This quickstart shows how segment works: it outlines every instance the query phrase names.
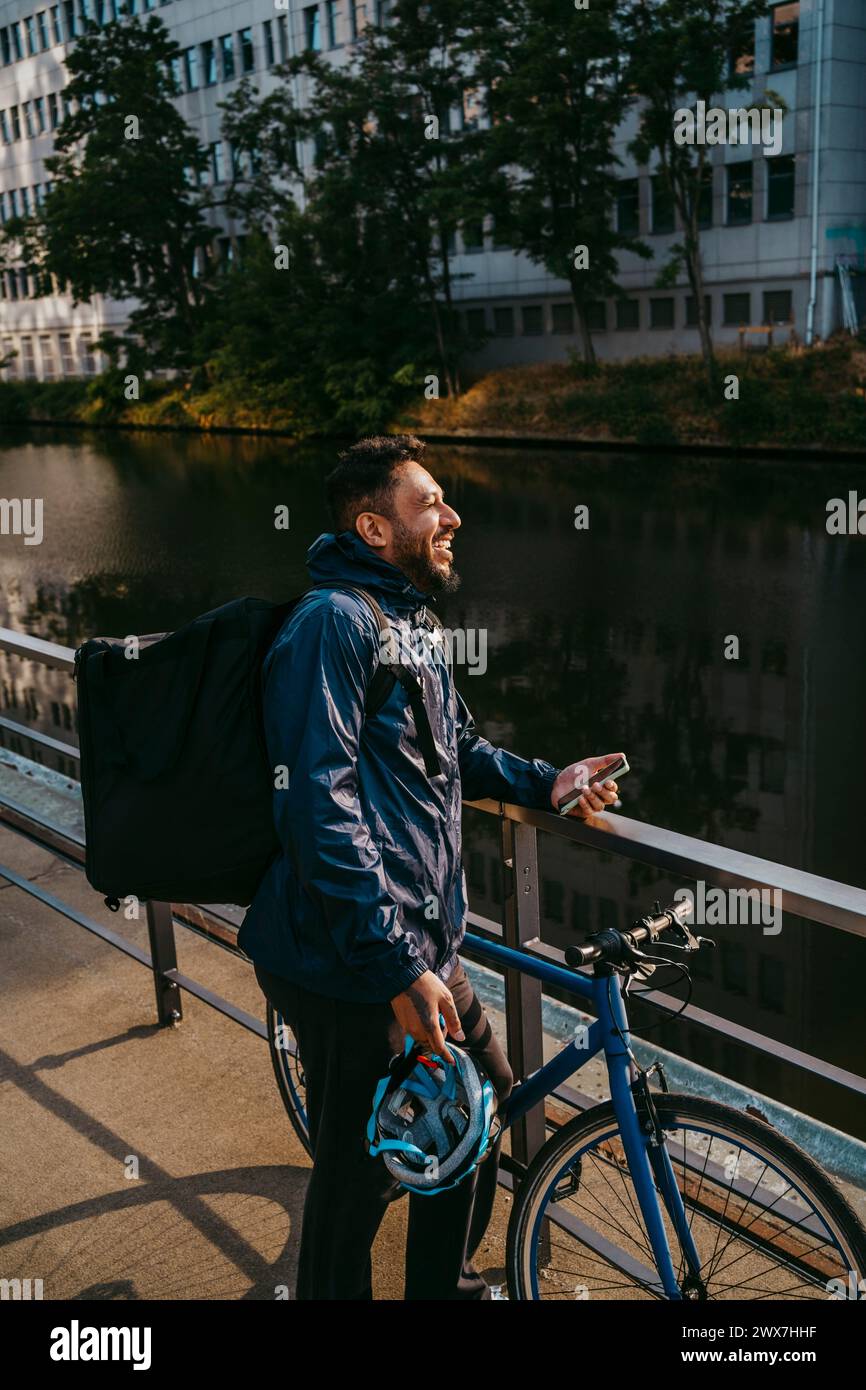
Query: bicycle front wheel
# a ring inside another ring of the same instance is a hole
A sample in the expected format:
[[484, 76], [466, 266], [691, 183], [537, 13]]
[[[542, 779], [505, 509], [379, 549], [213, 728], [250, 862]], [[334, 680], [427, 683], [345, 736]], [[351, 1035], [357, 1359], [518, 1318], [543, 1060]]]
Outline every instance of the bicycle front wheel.
[[307, 1151], [311, 1154], [311, 1147], [306, 1106], [306, 1080], [293, 1032], [285, 1019], [268, 1000], [266, 1021], [268, 1030], [270, 1055], [280, 1095], [295, 1132]]
[[[858, 1297], [866, 1271], [866, 1230], [838, 1187], [799, 1146], [760, 1119], [707, 1099], [685, 1095], [653, 1092], [672, 1167], [701, 1267], [690, 1269], [674, 1225], [659, 1192], [659, 1204], [681, 1296], [688, 1299], [794, 1300]], [[658, 1272], [612, 1104], [608, 1101], [567, 1122], [538, 1152], [520, 1186], [509, 1223], [507, 1263], [511, 1299], [634, 1299], [667, 1297]]]

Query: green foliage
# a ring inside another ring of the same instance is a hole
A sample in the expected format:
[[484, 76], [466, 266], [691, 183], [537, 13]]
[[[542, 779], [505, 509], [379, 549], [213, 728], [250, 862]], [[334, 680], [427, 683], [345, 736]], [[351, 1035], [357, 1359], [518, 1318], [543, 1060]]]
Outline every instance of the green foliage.
[[7, 238], [20, 241], [21, 259], [43, 274], [49, 274], [80, 303], [97, 294], [140, 301], [131, 316], [128, 339], [139, 342], [139, 354], [161, 368], [185, 364], [206, 303], [206, 283], [193, 274], [193, 257], [208, 247], [214, 234], [202, 215], [208, 199], [197, 187], [197, 177], [207, 166], [207, 155], [171, 100], [176, 93], [170, 62], [180, 51], [159, 19], [152, 15], [144, 22], [136, 18], [112, 22], [100, 30], [92, 23], [64, 59], [71, 79], [65, 91], [67, 113], [57, 132], [54, 155], [45, 162], [53, 184], [42, 210], [6, 228]]
[[[560, 0], [481, 0], [470, 9], [476, 23], [472, 34], [475, 70], [487, 93], [486, 102], [492, 124], [485, 158], [490, 170], [485, 191], [489, 201], [493, 196], [497, 229], [506, 242], [569, 283], [581, 333], [583, 356], [590, 361], [594, 355], [587, 314], [588, 303], [618, 291], [617, 253], [626, 250], [648, 258], [651, 252], [638, 238], [618, 231], [612, 216], [620, 161], [615, 148], [615, 135], [631, 98], [622, 77], [621, 36], [617, 23], [617, 0], [594, 0], [589, 9], [579, 11]], [[575, 249], [588, 247], [589, 269], [575, 266]]]

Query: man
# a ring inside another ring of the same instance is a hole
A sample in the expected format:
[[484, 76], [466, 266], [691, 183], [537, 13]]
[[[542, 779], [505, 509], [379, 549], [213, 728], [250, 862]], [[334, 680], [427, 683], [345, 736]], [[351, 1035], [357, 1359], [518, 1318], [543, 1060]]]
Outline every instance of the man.
[[[426, 612], [434, 594], [457, 588], [451, 545], [462, 522], [423, 463], [424, 444], [410, 435], [364, 439], [344, 453], [326, 482], [335, 531], [319, 537], [308, 553], [308, 569], [318, 588], [291, 613], [266, 657], [264, 702], [267, 748], [275, 773], [274, 815], [283, 852], [271, 866], [243, 923], [238, 942], [253, 960], [260, 986], [294, 1032], [306, 1081], [313, 1168], [304, 1210], [297, 1287], [297, 1299], [371, 1299], [370, 1250], [387, 1204], [403, 1192], [380, 1159], [367, 1154], [363, 1141], [376, 1084], [408, 1034], [451, 1061], [446, 1035], [473, 1052], [503, 1101], [514, 1082], [508, 1063], [457, 956], [465, 930], [466, 886], [461, 864], [461, 799], [493, 798], [549, 811], [609, 758], [586, 759], [562, 770], [498, 749], [479, 736], [436, 641], [442, 637]], [[406, 1267], [406, 1299], [489, 1299], [491, 1290], [470, 1262], [491, 1217], [499, 1144], [472, 1177], [435, 1196], [410, 1193]], [[350, 583], [371, 592], [387, 618], [400, 652], [423, 678], [424, 701], [442, 771], [430, 777], [405, 689], [396, 683], [381, 709], [365, 718], [365, 696], [379, 663], [380, 635], [375, 615], [360, 595], [340, 589]], [[616, 785], [589, 785], [571, 814], [588, 816], [616, 800]]]

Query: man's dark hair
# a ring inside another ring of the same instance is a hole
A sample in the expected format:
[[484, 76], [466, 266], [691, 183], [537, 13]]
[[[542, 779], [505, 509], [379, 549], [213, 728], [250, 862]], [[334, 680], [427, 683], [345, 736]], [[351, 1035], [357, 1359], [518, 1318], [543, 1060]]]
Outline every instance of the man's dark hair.
[[408, 433], [389, 436], [376, 436], [360, 440], [338, 456], [337, 465], [326, 478], [326, 496], [335, 531], [353, 530], [356, 518], [362, 511], [372, 511], [390, 517], [392, 513], [392, 495], [398, 469], [401, 464], [412, 461], [421, 462], [426, 448], [423, 441]]

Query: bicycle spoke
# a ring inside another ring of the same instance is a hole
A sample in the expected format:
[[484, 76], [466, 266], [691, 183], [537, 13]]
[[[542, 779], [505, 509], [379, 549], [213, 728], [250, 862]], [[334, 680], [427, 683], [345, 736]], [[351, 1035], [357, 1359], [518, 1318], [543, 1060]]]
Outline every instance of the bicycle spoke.
[[[728, 1133], [690, 1124], [685, 1101], [685, 1114], [665, 1124], [674, 1192], [684, 1204], [684, 1225], [668, 1202], [665, 1174], [653, 1171], [653, 1181], [677, 1283], [681, 1288], [688, 1268], [684, 1233], [694, 1241], [700, 1264], [697, 1294], [703, 1298], [806, 1301], [822, 1296], [828, 1274], [847, 1265], [833, 1227], [829, 1226], [801, 1174], [794, 1182], [782, 1149], [781, 1167], [770, 1136], [757, 1136], [754, 1150], [736, 1136], [736, 1126]], [[620, 1133], [600, 1130], [565, 1166], [551, 1172], [547, 1194], [555, 1193], [561, 1219], [551, 1216], [545, 1235], [545, 1261], [540, 1251], [535, 1255], [538, 1298], [571, 1299], [583, 1295], [609, 1298], [666, 1297], [638, 1196]], [[533, 1230], [544, 1217], [544, 1188], [536, 1199], [542, 1203]], [[563, 1192], [564, 1175], [575, 1183]]]

